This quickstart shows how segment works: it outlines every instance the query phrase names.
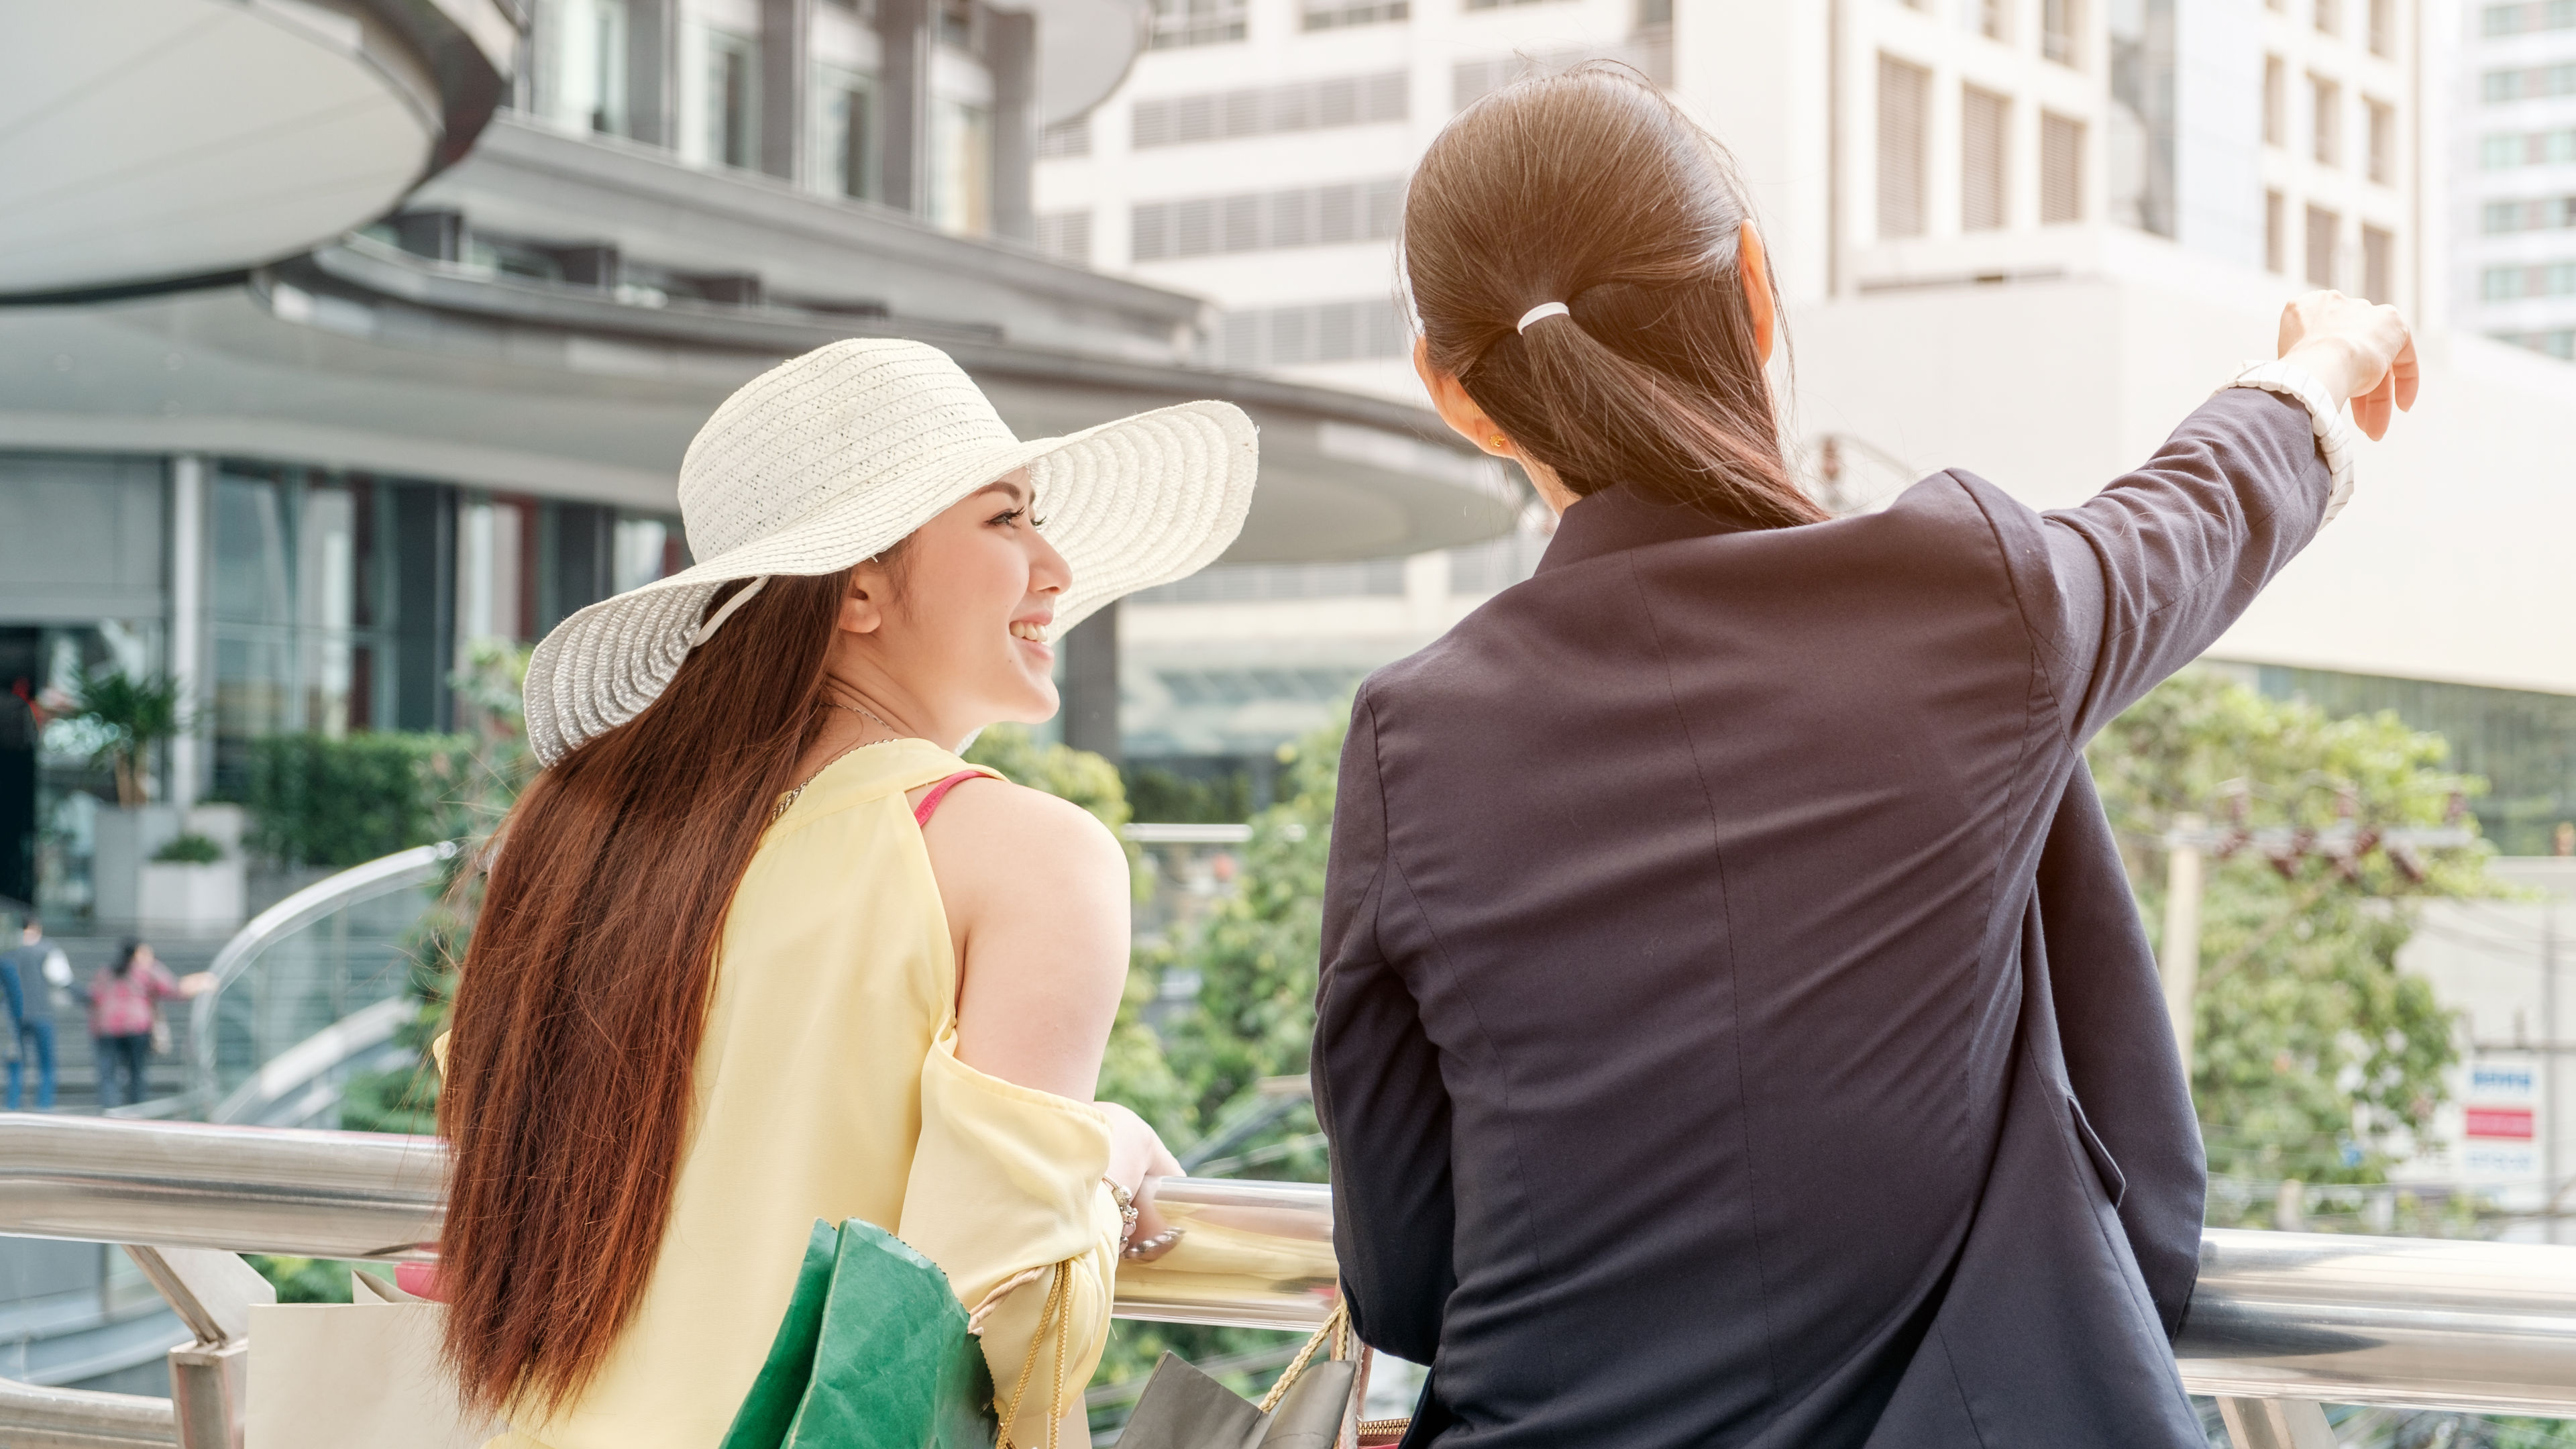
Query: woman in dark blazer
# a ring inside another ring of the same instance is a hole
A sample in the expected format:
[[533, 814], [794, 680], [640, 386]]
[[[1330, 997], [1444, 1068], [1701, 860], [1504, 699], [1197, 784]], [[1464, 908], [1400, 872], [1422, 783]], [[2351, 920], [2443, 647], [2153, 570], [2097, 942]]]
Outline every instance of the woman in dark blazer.
[[2415, 388], [2408, 333], [2393, 311], [2318, 293], [2284, 315], [2284, 357], [2222, 387], [2147, 463], [2080, 507], [2043, 514], [1965, 472], [1925, 478], [1882, 513], [1830, 521], [1797, 491], [1782, 460], [1764, 369], [1775, 327], [1762, 249], [1717, 146], [1631, 73], [1594, 67], [1500, 91], [1458, 117], [1427, 153], [1406, 199], [1404, 263], [1425, 335], [1416, 358], [1445, 418], [1485, 449], [1519, 460], [1562, 521], [1536, 574], [1361, 689], [1344, 757], [1327, 895], [1314, 1083], [1333, 1158], [1338, 1248], [1360, 1336], [1432, 1370], [1408, 1441], [1494, 1448], [2203, 1445], [2168, 1346], [2189, 1308], [2202, 1211], [2202, 1151], [2143, 935], [2079, 752], [2099, 726], [2213, 641], [2336, 508], [2349, 484], [2342, 400], [2375, 438]]

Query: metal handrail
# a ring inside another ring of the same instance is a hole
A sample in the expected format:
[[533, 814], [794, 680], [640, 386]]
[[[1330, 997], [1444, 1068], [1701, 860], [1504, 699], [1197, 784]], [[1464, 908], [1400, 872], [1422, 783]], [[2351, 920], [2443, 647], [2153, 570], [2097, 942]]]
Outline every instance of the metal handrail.
[[[2200, 1281], [2177, 1359], [2192, 1390], [2240, 1399], [2282, 1399], [2576, 1417], [2576, 1247], [2214, 1230], [2205, 1233]], [[0, 1114], [0, 1233], [341, 1258], [414, 1259], [429, 1257], [442, 1217], [447, 1153], [433, 1138]], [[1129, 1318], [1273, 1328], [1300, 1328], [1320, 1322], [1335, 1285], [1329, 1189], [1325, 1185], [1166, 1178], [1158, 1186], [1158, 1205], [1186, 1234], [1172, 1251], [1153, 1263], [1121, 1265], [1115, 1312]]]
[[408, 849], [341, 871], [293, 893], [260, 913], [224, 944], [207, 969], [215, 984], [191, 1002], [190, 1097], [198, 1103], [215, 1104], [220, 1094], [217, 1060], [216, 1011], [222, 993], [270, 947], [298, 930], [338, 910], [434, 880], [462, 849], [452, 840]]

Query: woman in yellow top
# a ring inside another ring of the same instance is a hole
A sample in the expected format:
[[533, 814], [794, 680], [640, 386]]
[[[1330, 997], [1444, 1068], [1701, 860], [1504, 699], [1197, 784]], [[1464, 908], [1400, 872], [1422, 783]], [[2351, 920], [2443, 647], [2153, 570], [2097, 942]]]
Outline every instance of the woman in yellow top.
[[[1149, 1127], [1092, 1094], [1126, 970], [1128, 887], [1120, 844], [1082, 810], [964, 765], [954, 751], [989, 722], [1045, 720], [1058, 707], [1048, 640], [1117, 595], [1188, 574], [1216, 557], [1240, 529], [1256, 466], [1251, 423], [1231, 405], [1202, 401], [1059, 438], [1019, 443], [951, 359], [917, 342], [842, 341], [771, 370], [723, 404], [688, 449], [678, 488], [695, 567], [575, 614], [538, 645], [525, 687], [530, 742], [546, 766], [506, 823], [457, 999], [439, 1115], [455, 1157], [441, 1273], [450, 1357], [469, 1403], [507, 1416], [509, 1449], [713, 1449], [753, 1380], [786, 1306], [811, 1225], [856, 1217], [896, 1233], [940, 1266], [979, 1323], [1007, 1441], [1038, 1445], [1078, 1401], [1104, 1342], [1118, 1254], [1157, 1223], [1122, 1210], [1149, 1177], [1178, 1170]], [[1066, 1362], [1037, 1322], [1056, 1272], [1071, 1288]]]

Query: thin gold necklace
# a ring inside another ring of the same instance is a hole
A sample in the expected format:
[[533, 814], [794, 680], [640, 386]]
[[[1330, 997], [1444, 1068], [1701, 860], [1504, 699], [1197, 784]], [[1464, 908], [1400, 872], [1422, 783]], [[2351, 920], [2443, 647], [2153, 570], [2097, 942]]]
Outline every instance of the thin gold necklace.
[[814, 779], [845, 757], [862, 749], [896, 742], [907, 737], [889, 723], [863, 706], [848, 704], [827, 697], [824, 702], [829, 706], [854, 712], [888, 731], [890, 738], [872, 741], [862, 741], [839, 752], [778, 799], [771, 818], [772, 824], [784, 816]]

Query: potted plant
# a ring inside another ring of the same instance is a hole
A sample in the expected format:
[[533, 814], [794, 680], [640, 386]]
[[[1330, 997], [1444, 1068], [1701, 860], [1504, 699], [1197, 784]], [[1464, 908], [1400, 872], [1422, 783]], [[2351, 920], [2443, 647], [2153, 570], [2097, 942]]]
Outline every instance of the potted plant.
[[136, 913], [143, 931], [185, 934], [232, 928], [243, 920], [247, 873], [239, 840], [244, 816], [237, 806], [206, 806], [186, 812], [185, 829], [164, 842], [141, 868]]
[[151, 752], [185, 728], [178, 682], [166, 675], [134, 676], [119, 668], [89, 668], [82, 671], [55, 713], [57, 718], [86, 724], [95, 742], [93, 758], [111, 768], [117, 796], [115, 809], [102, 807], [95, 814], [92, 863], [93, 914], [100, 922], [140, 922], [145, 916], [143, 890], [145, 867], [162, 848], [189, 827], [177, 807], [150, 801]]

